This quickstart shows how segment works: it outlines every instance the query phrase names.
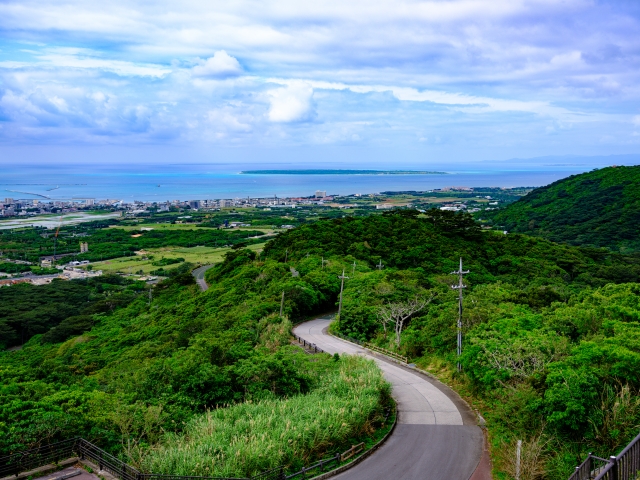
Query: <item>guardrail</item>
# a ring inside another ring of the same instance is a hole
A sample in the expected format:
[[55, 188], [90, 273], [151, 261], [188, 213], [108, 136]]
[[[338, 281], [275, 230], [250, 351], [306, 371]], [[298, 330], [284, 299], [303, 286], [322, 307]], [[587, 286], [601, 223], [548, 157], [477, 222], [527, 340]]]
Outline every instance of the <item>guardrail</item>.
[[304, 346], [309, 348], [310, 350], [313, 349], [314, 353], [326, 353], [326, 352], [315, 344], [307, 341], [303, 338], [299, 336], [294, 333], [292, 333], [293, 337], [300, 343]]
[[12, 475], [18, 476], [20, 472], [28, 471], [50, 464], [57, 464], [58, 462], [75, 456], [75, 447], [78, 440], [77, 437], [53, 444], [45, 445], [0, 458], [0, 479]]
[[609, 460], [596, 456], [591, 453], [589, 453], [588, 457], [582, 464], [577, 467], [575, 471], [569, 479], [570, 480], [592, 480], [601, 472], [604, 467], [608, 464]]
[[640, 478], [640, 433], [622, 450], [618, 456], [611, 456], [608, 460], [589, 454], [587, 458], [576, 470], [568, 480], [636, 480]]
[[364, 343], [364, 347], [390, 357], [401, 362], [401, 363], [408, 364], [408, 357], [400, 355], [394, 352], [388, 350], [369, 343]]
[[404, 364], [408, 364], [408, 359], [407, 357], [377, 346], [367, 342], [363, 342], [359, 340], [342, 334], [338, 332], [332, 332], [331, 334], [337, 337], [350, 342], [361, 346], [368, 349], [382, 354], [390, 357]]
[[[98, 467], [99, 471], [107, 472], [117, 479], [124, 480], [285, 480], [301, 476], [306, 477], [311, 471], [318, 470], [322, 472], [333, 465], [337, 466], [356, 455], [364, 450], [364, 442], [354, 446], [342, 453], [337, 453], [331, 457], [317, 462], [289, 475], [285, 474], [283, 465], [255, 475], [250, 478], [170, 475], [149, 473], [143, 473], [88, 441], [81, 438], [73, 438], [64, 441], [35, 448], [0, 458], [0, 478], [13, 476], [18, 477], [21, 473], [25, 473], [50, 464], [56, 465], [61, 461], [77, 457], [81, 460], [89, 461]], [[385, 411], [384, 423], [386, 423], [391, 411], [388, 407]]]
[[337, 337], [355, 344], [362, 346], [364, 346], [363, 342], [359, 340], [342, 334], [338, 332], [332, 332], [331, 335], [333, 335]]

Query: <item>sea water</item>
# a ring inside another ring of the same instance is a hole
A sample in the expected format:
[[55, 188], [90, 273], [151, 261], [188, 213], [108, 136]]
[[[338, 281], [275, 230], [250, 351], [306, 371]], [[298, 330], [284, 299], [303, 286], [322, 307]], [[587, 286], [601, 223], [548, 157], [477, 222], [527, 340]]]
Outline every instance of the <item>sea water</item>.
[[269, 165], [173, 165], [137, 167], [120, 166], [103, 168], [94, 166], [89, 170], [85, 167], [69, 165], [53, 169], [44, 167], [16, 167], [5, 169], [0, 178], [0, 202], [6, 197], [17, 199], [39, 199], [43, 201], [83, 199], [163, 202], [169, 200], [217, 199], [313, 196], [316, 190], [326, 191], [328, 195], [369, 194], [390, 191], [422, 191], [450, 187], [536, 187], [546, 185], [562, 178], [591, 169], [591, 167], [573, 166], [520, 167], [516, 168], [490, 167], [455, 168], [444, 170], [445, 174], [375, 175], [348, 175], [338, 174], [304, 175], [278, 174], [261, 175], [240, 173], [250, 167], [265, 169]]

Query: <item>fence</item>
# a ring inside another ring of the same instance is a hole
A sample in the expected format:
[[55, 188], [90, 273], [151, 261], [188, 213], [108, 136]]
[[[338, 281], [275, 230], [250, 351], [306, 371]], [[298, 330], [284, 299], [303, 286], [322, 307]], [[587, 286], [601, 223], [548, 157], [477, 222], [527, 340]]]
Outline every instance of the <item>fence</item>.
[[394, 352], [388, 350], [369, 343], [364, 343], [365, 348], [366, 348], [390, 357], [406, 365], [408, 362], [408, 357], [400, 355]]
[[32, 470], [48, 464], [55, 464], [61, 461], [75, 456], [75, 447], [78, 439], [75, 438], [64, 441], [35, 448], [18, 453], [10, 456], [0, 457], [0, 479], [12, 475], [18, 475], [20, 472]]
[[364, 343], [357, 339], [351, 338], [353, 337], [346, 336], [338, 332], [332, 332], [332, 335], [355, 344], [362, 346], [364, 346]]
[[629, 445], [622, 450], [618, 456], [612, 456], [608, 459], [604, 459], [590, 454], [587, 458], [576, 470], [569, 480], [636, 480], [640, 479], [640, 433], [636, 438], [631, 441]]
[[294, 333], [292, 333], [293, 337], [300, 343], [304, 346], [309, 348], [309, 349], [314, 351], [314, 353], [326, 353], [326, 352], [315, 344], [311, 343], [300, 337]]
[[338, 332], [332, 332], [332, 335], [355, 344], [362, 346], [368, 349], [382, 354], [390, 357], [406, 365], [409, 362], [407, 357], [377, 346], [370, 343], [361, 341], [348, 336], [346, 336]]
[[[353, 446], [347, 451], [317, 462], [289, 475], [285, 475], [284, 467], [280, 466], [253, 476], [251, 478], [190, 476], [168, 475], [148, 473], [143, 473], [89, 442], [81, 438], [73, 438], [0, 458], [0, 478], [8, 477], [12, 475], [18, 477], [20, 473], [27, 472], [51, 464], [56, 465], [61, 461], [77, 457], [81, 460], [87, 460], [96, 465], [100, 471], [107, 472], [117, 479], [124, 480], [285, 480], [301, 476], [306, 477], [308, 473], [318, 469], [323, 472], [332, 465], [336, 466], [364, 450], [364, 443]], [[385, 413], [385, 423], [391, 413], [388, 408]]]

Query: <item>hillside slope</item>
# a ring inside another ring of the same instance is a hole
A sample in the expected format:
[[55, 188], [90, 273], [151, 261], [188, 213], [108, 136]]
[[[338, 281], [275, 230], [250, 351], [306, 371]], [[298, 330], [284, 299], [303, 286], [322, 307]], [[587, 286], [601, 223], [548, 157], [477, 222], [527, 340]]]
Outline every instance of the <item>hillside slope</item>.
[[503, 209], [489, 215], [494, 224], [510, 231], [543, 237], [553, 241], [586, 246], [607, 247], [617, 251], [628, 252], [640, 250], [640, 166], [620, 166], [606, 168], [578, 175], [574, 175], [533, 191], [526, 196]]

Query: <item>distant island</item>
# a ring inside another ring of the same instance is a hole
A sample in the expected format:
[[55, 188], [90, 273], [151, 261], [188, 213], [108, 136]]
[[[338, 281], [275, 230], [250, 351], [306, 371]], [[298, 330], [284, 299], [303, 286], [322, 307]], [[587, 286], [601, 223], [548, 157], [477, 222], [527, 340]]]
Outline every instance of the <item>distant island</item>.
[[278, 174], [285, 175], [420, 175], [431, 174], [438, 175], [447, 174], [447, 172], [429, 171], [395, 170], [362, 170], [324, 169], [306, 169], [302, 170], [253, 170], [241, 171], [240, 174], [274, 175]]

